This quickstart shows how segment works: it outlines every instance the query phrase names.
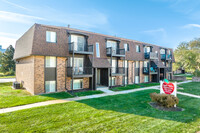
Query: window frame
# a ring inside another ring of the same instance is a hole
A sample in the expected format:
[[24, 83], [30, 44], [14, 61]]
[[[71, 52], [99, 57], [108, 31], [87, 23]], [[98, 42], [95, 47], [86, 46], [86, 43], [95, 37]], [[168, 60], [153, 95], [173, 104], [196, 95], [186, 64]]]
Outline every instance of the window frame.
[[136, 45], [136, 52], [139, 53], [141, 52], [140, 45]]
[[[99, 58], [100, 58], [100, 51], [99, 42], [96, 42], [96, 57]], [[97, 49], [98, 47], [98, 51]]]
[[[45, 68], [55, 68], [57, 65], [56, 57], [54, 56], [46, 56], [45, 59]], [[51, 66], [51, 59], [54, 58], [55, 59], [55, 63], [54, 61], [55, 65]], [[49, 57], [50, 61], [49, 59], [50, 62], [49, 63], [50, 66], [46, 66], [49, 64], [47, 62]]]
[[[58, 91], [56, 89], [56, 85], [56, 81], [52, 80], [54, 81], [45, 81], [45, 93], [52, 93]], [[51, 82], [49, 83], [54, 82], [55, 82], [54, 84], [55, 86], [55, 90], [53, 91], [49, 91], [51, 90], [50, 88], [48, 92], [47, 89], [47, 82]]]
[[[146, 75], [145, 77], [144, 75], [144, 81], [145, 83], [149, 82], [149, 76]], [[146, 82], [146, 78], [147, 76], [147, 81]]]
[[[73, 87], [76, 86], [74, 84], [76, 80], [79, 80], [80, 82], [80, 84], [81, 88], [73, 88], [74, 91], [75, 90], [83, 89], [83, 79], [78, 79], [74, 79], [73, 83]], [[72, 79], [71, 81], [71, 90], [72, 88]]]
[[[125, 51], [129, 51], [129, 44], [128, 43], [124, 43], [124, 47]], [[126, 46], [126, 47], [125, 48], [125, 46]]]
[[[57, 43], [57, 33], [54, 31], [46, 31], [46, 42], [49, 43]], [[51, 41], [51, 33], [55, 33], [55, 41]], [[49, 40], [47, 40], [48, 36], [49, 35], [50, 35], [49, 38]]]

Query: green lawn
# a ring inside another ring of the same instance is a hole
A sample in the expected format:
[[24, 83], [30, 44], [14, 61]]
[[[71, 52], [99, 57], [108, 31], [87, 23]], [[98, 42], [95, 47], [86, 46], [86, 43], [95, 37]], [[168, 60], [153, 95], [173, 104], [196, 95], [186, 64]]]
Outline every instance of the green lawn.
[[161, 132], [165, 133], [174, 132], [196, 132], [200, 130], [200, 99], [193, 98], [185, 96], [178, 95], [181, 103], [177, 106], [184, 108], [185, 110], [181, 112], [176, 112], [160, 111], [151, 107], [148, 103], [150, 100], [149, 93], [158, 92], [158, 90], [146, 90], [127, 94], [110, 96], [92, 99], [84, 100], [77, 102], [70, 102], [66, 103], [58, 104], [35, 108], [13, 112], [12, 113], [0, 114], [0, 132], [4, 133], [5, 132], [56, 132], [107, 132], [155, 132], [159, 133]]
[[146, 87], [155, 86], [159, 85], [161, 83], [139, 83], [141, 84], [137, 84], [127, 85], [123, 87], [124, 86], [120, 87], [115, 87], [110, 90], [114, 91], [120, 91], [134, 89]]
[[104, 93], [101, 91], [96, 91], [78, 92], [74, 93], [74, 96], [66, 92], [52, 93], [48, 94], [38, 95], [33, 96], [25, 90], [19, 90], [21, 89], [15, 90], [14, 91], [11, 87], [12, 83], [0, 83], [0, 108], [3, 108], [17, 106], [22, 105], [39, 102], [50, 100], [60, 99], [69, 98], [77, 96], [81, 96], [97, 94]]
[[182, 89], [184, 90], [180, 89], [178, 91], [192, 94], [196, 95], [200, 95], [200, 82], [189, 82], [191, 83], [186, 83], [179, 85], [178, 86], [182, 88], [184, 88]]
[[0, 76], [0, 80], [2, 78], [15, 78], [15, 76]]

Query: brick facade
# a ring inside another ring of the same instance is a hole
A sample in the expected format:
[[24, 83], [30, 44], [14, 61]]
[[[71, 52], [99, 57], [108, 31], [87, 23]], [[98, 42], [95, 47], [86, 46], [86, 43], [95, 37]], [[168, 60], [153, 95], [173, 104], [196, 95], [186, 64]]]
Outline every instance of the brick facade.
[[62, 57], [57, 57], [57, 90], [58, 92], [65, 91], [66, 91], [65, 86], [66, 71], [66, 58]]
[[16, 65], [16, 81], [23, 84], [23, 87], [27, 89], [27, 91], [28, 91], [32, 94], [34, 94], [34, 56], [28, 56], [30, 57], [23, 58], [19, 60], [17, 60]]
[[144, 77], [145, 75], [143, 73], [143, 65], [144, 65], [143, 61], [140, 61], [140, 83], [144, 83]]

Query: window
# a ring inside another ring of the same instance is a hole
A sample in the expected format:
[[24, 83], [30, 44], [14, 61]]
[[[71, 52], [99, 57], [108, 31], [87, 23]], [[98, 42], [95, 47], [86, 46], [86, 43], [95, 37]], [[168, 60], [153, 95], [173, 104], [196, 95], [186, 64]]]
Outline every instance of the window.
[[135, 68], [139, 68], [139, 61], [134, 62], [136, 63], [135, 66]]
[[148, 76], [144, 76], [144, 81], [145, 83], [148, 82]]
[[138, 84], [139, 82], [139, 76], [135, 76], [135, 83]]
[[112, 73], [116, 73], [117, 61], [116, 57], [115, 59], [114, 57], [112, 60]]
[[46, 65], [44, 66], [49, 67], [56, 67], [56, 57], [50, 56], [46, 56], [46, 59], [45, 63]]
[[160, 54], [165, 54], [165, 49], [160, 49]]
[[108, 40], [106, 44], [106, 46], [107, 48], [112, 47], [112, 52], [115, 54], [117, 50], [117, 42], [115, 41]]
[[99, 44], [97, 41], [96, 46], [96, 57], [100, 57], [100, 53]]
[[45, 81], [45, 89], [46, 93], [51, 92], [55, 92], [56, 90], [56, 81]]
[[136, 45], [136, 52], [140, 52], [140, 46], [138, 45]]
[[[74, 74], [82, 74], [83, 72], [83, 58], [74, 58]], [[70, 58], [70, 65], [72, 68], [72, 58]]]
[[129, 44], [125, 43], [127, 44], [124, 44], [124, 47], [125, 51], [129, 51]]
[[144, 47], [144, 53], [149, 53], [150, 51], [150, 47]]
[[[113, 78], [109, 77], [109, 86], [111, 86], [111, 82], [113, 87], [114, 86], [117, 85], [115, 84], [116, 82], [116, 77], [111, 77]], [[112, 82], [111, 81], [112, 78]]]
[[[123, 65], [123, 67], [128, 68], [128, 61], [126, 59]], [[125, 65], [125, 66], [124, 67], [124, 65]]]
[[56, 41], [56, 32], [48, 31], [46, 31], [46, 42], [56, 43], [57, 39]]
[[78, 35], [71, 35], [71, 43], [74, 43], [74, 50], [77, 51], [84, 51], [85, 46], [86, 44], [86, 40], [84, 36]]
[[144, 61], [144, 67], [148, 67], [148, 61]]
[[171, 74], [168, 74], [168, 80], [171, 80]]
[[[78, 89], [82, 89], [83, 87], [83, 79], [74, 79], [73, 82], [73, 88], [74, 90]], [[71, 80], [71, 82], [72, 82], [72, 81]], [[72, 85], [71, 86], [72, 88]]]

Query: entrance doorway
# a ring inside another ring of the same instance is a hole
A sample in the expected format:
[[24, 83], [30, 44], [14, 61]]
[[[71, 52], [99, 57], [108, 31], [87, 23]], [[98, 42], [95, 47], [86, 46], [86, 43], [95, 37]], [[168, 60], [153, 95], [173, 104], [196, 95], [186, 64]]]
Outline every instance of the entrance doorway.
[[108, 68], [97, 68], [97, 76], [96, 74], [97, 78], [97, 82], [95, 83], [97, 83], [97, 87], [106, 86], [108, 86], [109, 81], [108, 76]]
[[164, 80], [164, 68], [160, 68], [160, 80]]

